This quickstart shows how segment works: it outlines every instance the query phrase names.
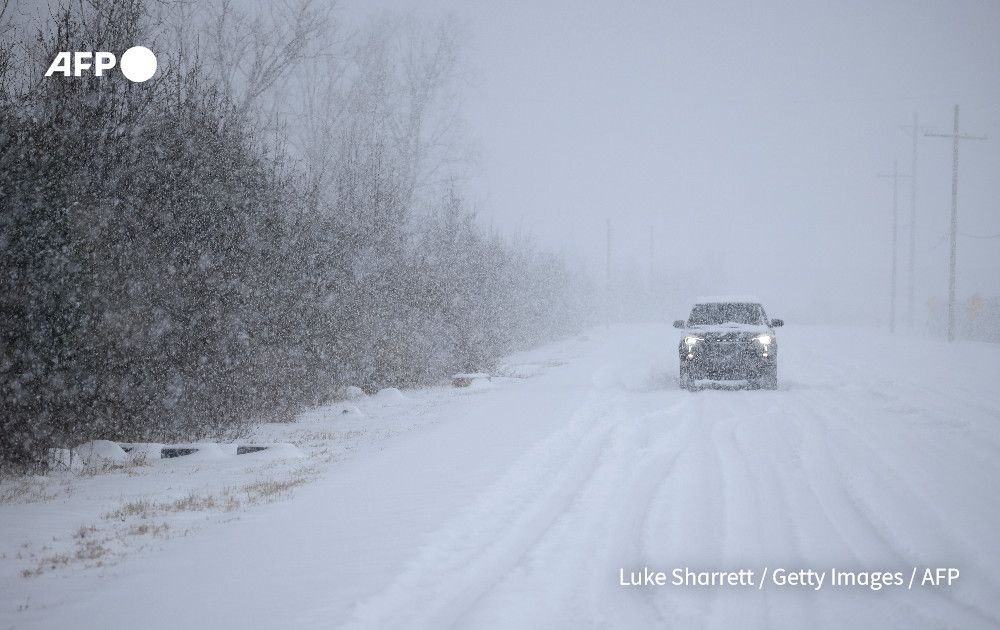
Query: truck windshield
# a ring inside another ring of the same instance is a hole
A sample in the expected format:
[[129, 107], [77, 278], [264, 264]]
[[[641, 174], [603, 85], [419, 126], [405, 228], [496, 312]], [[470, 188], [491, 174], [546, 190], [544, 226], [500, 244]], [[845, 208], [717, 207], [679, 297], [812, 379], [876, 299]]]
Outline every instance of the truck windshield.
[[708, 304], [698, 304], [694, 306], [688, 320], [688, 325], [694, 326], [699, 325], [709, 325], [729, 323], [750, 324], [765, 324], [763, 309], [759, 304], [745, 303], [710, 303]]

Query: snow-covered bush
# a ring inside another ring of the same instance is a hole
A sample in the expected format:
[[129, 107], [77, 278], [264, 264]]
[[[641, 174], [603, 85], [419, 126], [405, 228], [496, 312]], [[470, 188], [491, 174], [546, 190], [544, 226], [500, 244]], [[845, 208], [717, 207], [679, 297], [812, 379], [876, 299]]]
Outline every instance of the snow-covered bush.
[[[315, 62], [299, 64], [310, 44], [337, 40], [317, 30], [328, 22], [307, 2], [286, 7], [297, 15], [285, 35], [296, 46], [276, 46], [274, 37], [250, 41], [274, 47], [286, 80], [249, 73], [245, 82], [234, 82], [203, 59], [222, 60], [226, 29], [265, 28], [221, 13], [212, 24], [220, 32], [194, 37], [161, 55], [156, 77], [136, 85], [120, 76], [32, 79], [30, 68], [45, 67], [56, 50], [112, 50], [186, 30], [149, 31], [156, 22], [142, 0], [67, 5], [57, 23], [36, 25], [44, 37], [21, 33], [32, 63], [13, 64], [0, 53], [0, 372], [0, 464], [44, 464], [49, 448], [71, 447], [98, 437], [133, 443], [235, 438], [256, 421], [286, 419], [352, 385], [370, 391], [435, 382], [454, 373], [487, 370], [506, 352], [575, 332], [583, 322], [584, 283], [555, 257], [480, 229], [454, 185], [439, 186], [428, 176], [451, 159], [434, 153], [436, 118], [450, 118], [446, 82], [455, 59], [455, 39], [447, 29], [414, 29], [399, 21], [375, 21], [330, 58], [329, 84], [319, 83], [311, 116], [274, 124], [277, 113], [259, 105], [289, 92]], [[306, 130], [308, 141], [292, 137], [287, 127]], [[208, 47], [200, 55], [181, 53], [197, 44]]]

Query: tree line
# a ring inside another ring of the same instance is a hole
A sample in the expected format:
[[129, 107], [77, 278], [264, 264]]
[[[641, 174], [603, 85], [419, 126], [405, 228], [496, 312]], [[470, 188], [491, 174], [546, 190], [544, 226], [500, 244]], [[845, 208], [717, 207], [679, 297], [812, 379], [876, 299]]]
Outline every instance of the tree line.
[[[246, 13], [225, 0], [196, 4], [131, 0], [67, 2], [36, 25], [12, 21], [0, 2], [0, 368], [2, 375], [0, 467], [40, 466], [48, 450], [98, 438], [126, 441], [168, 441], [236, 438], [258, 422], [290, 419], [304, 407], [325, 402], [347, 384], [373, 390], [433, 383], [456, 371], [488, 370], [506, 353], [574, 333], [587, 323], [589, 282], [552, 254], [479, 225], [461, 190], [466, 151], [455, 99], [460, 36], [453, 24], [382, 15], [350, 31], [333, 11], [305, 0]], [[108, 50], [116, 54], [145, 41], [158, 53], [159, 70], [149, 82], [131, 83], [116, 71], [101, 77], [42, 77], [57, 50]]]

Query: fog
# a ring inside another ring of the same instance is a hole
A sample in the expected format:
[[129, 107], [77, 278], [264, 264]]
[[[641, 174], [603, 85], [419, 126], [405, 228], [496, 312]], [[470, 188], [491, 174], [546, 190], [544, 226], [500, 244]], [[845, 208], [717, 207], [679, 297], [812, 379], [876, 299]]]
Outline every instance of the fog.
[[[990, 136], [991, 141], [961, 143], [958, 298], [1000, 292], [1000, 217], [998, 211], [1000, 155], [1000, 5], [993, 3], [770, 3], [767, 9], [749, 5], [706, 6], [702, 3], [639, 3], [625, 8], [614, 3], [438, 2], [366, 2], [343, 5], [347, 13], [366, 14], [375, 8], [456, 15], [467, 33], [467, 84], [463, 107], [479, 158], [470, 175], [479, 217], [504, 229], [522, 231], [604, 276], [605, 219], [612, 219], [612, 274], [648, 273], [653, 232], [653, 265], [669, 277], [699, 278], [679, 293], [751, 292], [792, 320], [882, 324], [887, 321], [891, 250], [892, 186], [877, 175], [890, 173], [895, 159], [902, 174], [911, 172], [911, 139], [903, 128], [918, 113], [922, 125], [950, 134], [953, 104], [960, 104], [962, 133]], [[928, 298], [946, 296], [951, 177], [951, 141], [919, 137], [915, 320], [926, 321]], [[900, 316], [905, 322], [910, 181], [900, 179]]]
[[[104, 627], [137, 618], [148, 628], [675, 628], [1000, 628], [996, 493], [1000, 474], [1000, 3], [499, 2], [440, 0], [0, 0], [0, 628]], [[952, 138], [962, 137], [955, 281]]]
[[[673, 319], [697, 294], [752, 293], [794, 322], [888, 324], [892, 227], [892, 183], [886, 177], [898, 161], [899, 250], [898, 322], [908, 322], [907, 302], [912, 145], [909, 127], [919, 115], [915, 269], [913, 323], [927, 323], [930, 299], [947, 299], [948, 231], [951, 200], [951, 140], [923, 135], [953, 130], [953, 105], [961, 105], [961, 132], [991, 138], [984, 142], [961, 142], [957, 299], [1000, 295], [1000, 91], [1000, 6], [995, 3], [768, 3], [767, 7], [644, 2], [622, 7], [612, 3], [344, 0], [333, 10], [342, 35], [380, 15], [410, 14], [422, 20], [453, 19], [462, 38], [456, 109], [464, 126], [459, 134], [473, 159], [446, 177], [458, 177], [481, 222], [509, 235], [525, 235], [606, 283], [606, 221], [611, 220], [611, 283], [642, 286], [659, 306], [622, 315], [647, 319], [665, 304], [675, 305], [661, 319]], [[23, 0], [24, 15], [37, 17], [44, 0]], [[284, 84], [285, 107], [301, 111], [293, 89]], [[235, 3], [242, 9], [262, 5], [253, 1]]]

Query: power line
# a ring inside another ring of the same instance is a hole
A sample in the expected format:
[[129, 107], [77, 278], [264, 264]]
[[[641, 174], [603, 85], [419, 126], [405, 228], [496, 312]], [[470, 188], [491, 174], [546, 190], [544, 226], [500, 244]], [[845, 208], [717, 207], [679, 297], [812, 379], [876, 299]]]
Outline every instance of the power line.
[[955, 303], [956, 281], [957, 235], [958, 213], [958, 183], [959, 145], [961, 140], [987, 140], [987, 136], [974, 136], [961, 134], [959, 124], [959, 107], [957, 103], [954, 107], [954, 130], [952, 134], [942, 134], [926, 132], [924, 136], [952, 138], [953, 142], [952, 195], [952, 202], [950, 222], [949, 288], [948, 293], [948, 341], [955, 341]]
[[995, 239], [1000, 238], [1000, 233], [991, 235], [977, 235], [965, 233], [959, 233], [959, 235], [966, 238], [985, 239]]

